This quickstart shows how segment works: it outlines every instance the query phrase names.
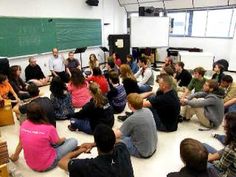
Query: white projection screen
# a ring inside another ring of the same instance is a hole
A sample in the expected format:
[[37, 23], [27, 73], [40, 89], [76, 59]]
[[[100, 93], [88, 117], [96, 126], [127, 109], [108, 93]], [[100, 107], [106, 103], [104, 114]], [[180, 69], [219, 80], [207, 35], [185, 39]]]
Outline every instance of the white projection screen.
[[141, 47], [139, 48], [152, 47], [154, 48], [159, 47], [168, 47], [169, 43], [169, 21], [170, 21], [169, 17], [131, 17], [131, 47]]

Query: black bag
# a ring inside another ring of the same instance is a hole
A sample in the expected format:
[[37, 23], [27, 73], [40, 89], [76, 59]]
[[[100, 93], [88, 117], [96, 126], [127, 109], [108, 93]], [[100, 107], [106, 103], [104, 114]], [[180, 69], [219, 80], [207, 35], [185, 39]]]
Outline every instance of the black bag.
[[4, 58], [2, 58], [4, 59], [0, 58], [0, 74], [3, 74], [9, 76], [9, 72], [10, 68], [8, 59]]

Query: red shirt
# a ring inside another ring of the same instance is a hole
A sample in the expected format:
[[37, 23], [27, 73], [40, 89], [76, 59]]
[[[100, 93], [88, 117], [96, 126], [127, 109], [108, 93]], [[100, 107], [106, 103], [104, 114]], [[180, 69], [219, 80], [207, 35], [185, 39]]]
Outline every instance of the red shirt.
[[99, 86], [103, 94], [107, 93], [109, 90], [109, 86], [107, 81], [105, 77], [103, 76], [92, 76], [90, 77], [86, 80], [96, 82]]

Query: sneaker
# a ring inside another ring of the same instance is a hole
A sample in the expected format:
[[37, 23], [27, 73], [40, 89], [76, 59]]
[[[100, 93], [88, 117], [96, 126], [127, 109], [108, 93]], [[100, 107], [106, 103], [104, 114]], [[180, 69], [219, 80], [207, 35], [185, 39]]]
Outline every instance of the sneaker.
[[129, 117], [126, 115], [124, 116], [120, 116], [116, 117], [119, 119], [117, 120], [124, 121]]
[[185, 117], [181, 115], [178, 115], [178, 122], [180, 122], [180, 123], [184, 121], [189, 121], [191, 119], [188, 119]]
[[130, 112], [126, 111], [125, 113], [128, 117], [129, 116], [133, 114], [133, 112]]
[[70, 125], [68, 125], [68, 129], [71, 131], [75, 131], [77, 130]]

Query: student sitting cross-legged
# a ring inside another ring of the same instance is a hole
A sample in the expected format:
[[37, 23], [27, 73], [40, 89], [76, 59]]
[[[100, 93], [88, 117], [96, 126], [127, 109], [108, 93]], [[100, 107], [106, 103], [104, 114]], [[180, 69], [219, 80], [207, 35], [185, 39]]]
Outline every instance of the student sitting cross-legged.
[[198, 92], [191, 95], [186, 99], [182, 99], [181, 102], [182, 105], [188, 105], [186, 110], [186, 114], [184, 116], [187, 120], [191, 119], [195, 113], [197, 117], [202, 125], [209, 128], [214, 128], [218, 127], [221, 123], [223, 119], [224, 113], [223, 98], [224, 94], [223, 90], [219, 89], [218, 82], [214, 80], [207, 80], [203, 86], [203, 92]]
[[33, 102], [28, 105], [27, 110], [27, 120], [23, 122], [20, 128], [19, 142], [16, 149], [14, 154], [10, 158], [13, 162], [18, 160], [20, 152], [24, 149], [24, 157], [27, 164], [32, 170], [41, 172], [49, 170], [56, 167], [58, 162], [64, 155], [73, 150], [77, 147], [77, 140], [72, 138], [68, 139], [62, 138], [59, 137], [55, 127], [51, 125], [46, 117], [42, 107], [36, 102]]
[[134, 112], [128, 119], [126, 119], [120, 129], [115, 130], [116, 137], [121, 139], [126, 145], [131, 155], [142, 158], [147, 158], [153, 155], [156, 150], [157, 144], [157, 136], [155, 120], [154, 120], [152, 112], [147, 108], [143, 108], [143, 99], [139, 94], [135, 93], [132, 93], [127, 96], [128, 101], [128, 105], [130, 109]]
[[178, 127], [178, 117], [180, 110], [180, 104], [179, 99], [175, 90], [172, 89], [172, 80], [169, 75], [165, 74], [160, 74], [157, 78], [156, 83], [157, 81], [159, 85], [159, 89], [154, 96], [151, 96], [147, 98], [148, 99], [143, 102], [144, 107], [148, 107], [152, 112], [156, 123], [157, 130], [162, 131], [169, 132], [176, 131]]
[[82, 131], [88, 134], [93, 134], [94, 131], [97, 125], [102, 123], [107, 125], [110, 127], [112, 127], [114, 123], [114, 119], [113, 110], [106, 97], [102, 94], [100, 89], [98, 85], [95, 83], [91, 83], [89, 87], [90, 93], [92, 97], [90, 101], [83, 106], [81, 110], [73, 115], [71, 115], [70, 125], [67, 127], [72, 131], [73, 131], [77, 130]]
[[208, 154], [207, 150], [203, 145], [202, 143], [194, 139], [188, 138], [187, 138], [183, 140], [180, 145], [180, 154], [181, 158], [185, 165], [179, 172], [173, 172], [168, 174], [167, 177], [213, 177], [208, 174], [207, 168], [207, 164]]
[[114, 71], [113, 71], [109, 73], [109, 81], [111, 85], [110, 91], [107, 93], [107, 97], [109, 101], [109, 102], [113, 108], [115, 114], [116, 113], [121, 113], [124, 109], [126, 105], [126, 93], [125, 89], [123, 85], [119, 83], [119, 74]]
[[226, 114], [224, 124], [224, 129], [226, 133], [225, 141], [224, 144], [225, 146], [223, 150], [218, 151], [209, 145], [208, 144], [204, 144], [207, 149], [209, 153], [208, 160], [211, 164], [208, 165], [209, 169], [214, 170], [214, 171], [217, 175], [217, 177], [235, 177], [236, 175], [236, 125], [236, 112], [231, 112]]
[[[133, 177], [134, 175], [129, 153], [125, 144], [121, 142], [115, 143], [116, 140], [115, 135], [111, 128], [103, 124], [99, 124], [96, 128], [94, 132], [94, 143], [86, 143], [81, 145], [79, 149], [69, 153], [62, 158], [59, 162], [59, 167], [69, 172], [69, 177], [129, 177]], [[80, 159], [81, 158], [74, 159], [78, 156], [83, 153], [89, 153], [93, 147], [97, 147], [98, 155], [96, 158], [92, 158]]]

